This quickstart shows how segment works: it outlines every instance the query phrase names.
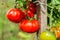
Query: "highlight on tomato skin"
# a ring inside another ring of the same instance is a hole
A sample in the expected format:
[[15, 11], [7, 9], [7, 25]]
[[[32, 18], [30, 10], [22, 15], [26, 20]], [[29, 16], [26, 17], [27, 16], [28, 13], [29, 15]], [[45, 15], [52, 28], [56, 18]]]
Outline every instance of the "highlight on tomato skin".
[[26, 15], [22, 12], [23, 11], [17, 8], [13, 8], [9, 10], [6, 15], [7, 15], [7, 18], [12, 22], [19, 23], [25, 16]]
[[24, 20], [24, 21], [20, 23], [20, 29], [25, 32], [29, 33], [33, 33], [38, 31], [40, 29], [40, 25], [38, 21], [36, 20]]

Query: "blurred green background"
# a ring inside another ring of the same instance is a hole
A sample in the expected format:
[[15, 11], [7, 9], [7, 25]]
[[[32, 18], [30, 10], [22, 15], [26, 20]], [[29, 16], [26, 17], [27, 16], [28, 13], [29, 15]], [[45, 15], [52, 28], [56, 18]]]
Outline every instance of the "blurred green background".
[[37, 40], [36, 33], [31, 34], [25, 33], [21, 31], [20, 31], [18, 27], [19, 27], [19, 24], [16, 24], [11, 22], [6, 18], [6, 14], [9, 9], [10, 9], [11, 7], [12, 9], [15, 4], [15, 2], [14, 4], [15, 0], [0, 0], [0, 40]]

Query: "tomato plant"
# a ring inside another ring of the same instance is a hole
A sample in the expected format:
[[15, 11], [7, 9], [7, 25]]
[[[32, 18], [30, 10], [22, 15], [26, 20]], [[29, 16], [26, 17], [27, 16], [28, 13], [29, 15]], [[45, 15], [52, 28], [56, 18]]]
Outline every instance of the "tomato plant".
[[[48, 2], [47, 3], [48, 3], [48, 25], [50, 25], [50, 23], [51, 23], [51, 26], [56, 26], [56, 24], [60, 22], [60, 12], [58, 10], [59, 10], [60, 6], [59, 6], [60, 5], [60, 1], [59, 0], [50, 0], [51, 1], [47, 0]], [[50, 6], [50, 7], [49, 6]], [[51, 21], [51, 22], [50, 21]]]
[[39, 28], [40, 25], [38, 21], [36, 20], [24, 20], [24, 21], [20, 23], [20, 29], [25, 32], [31, 33], [36, 32], [38, 31], [40, 27]]
[[22, 11], [22, 10], [15, 8], [13, 8], [9, 10], [7, 14], [7, 18], [11, 21], [17, 23], [19, 23], [25, 16], [25, 15]]
[[[37, 9], [36, 11], [36, 7], [35, 2], [34, 4], [32, 0], [31, 1], [29, 0], [24, 0], [26, 1], [22, 0], [16, 0], [15, 3], [16, 3], [14, 7], [15, 8], [10, 9], [7, 13], [7, 18], [11, 21], [16, 23], [20, 23], [20, 29], [25, 32], [32, 33], [36, 32], [40, 29], [39, 25], [40, 27], [40, 23], [38, 21], [37, 19], [36, 21], [37, 17], [35, 17], [36, 13]], [[28, 20], [32, 18], [34, 20]], [[36, 18], [36, 19], [35, 20], [35, 18]], [[26, 19], [26, 20], [25, 21], [25, 19]]]
[[60, 7], [59, 4], [60, 6], [60, 1], [58, 0], [49, 0], [51, 1], [47, 0], [48, 2], [47, 1], [48, 5], [48, 12], [47, 10], [48, 14], [48, 17], [47, 15], [48, 20], [48, 24], [50, 27], [50, 31], [56, 35], [57, 39], [59, 38], [60, 40], [59, 36], [60, 38], [60, 33], [59, 29], [60, 25], [60, 10], [59, 12]]

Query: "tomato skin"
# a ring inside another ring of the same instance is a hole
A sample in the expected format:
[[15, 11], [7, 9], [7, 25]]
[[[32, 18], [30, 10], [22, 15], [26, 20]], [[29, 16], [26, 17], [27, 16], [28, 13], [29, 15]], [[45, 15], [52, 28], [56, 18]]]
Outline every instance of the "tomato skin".
[[20, 25], [20, 29], [25, 32], [29, 33], [33, 33], [38, 31], [40, 27], [38, 26], [40, 26], [38, 21], [36, 20], [24, 20]]
[[25, 15], [21, 10], [16, 8], [13, 8], [9, 10], [7, 14], [7, 18], [11, 21], [17, 23], [19, 23], [25, 16]]
[[28, 10], [27, 13], [28, 17], [32, 17], [30, 18], [34, 17], [34, 13], [30, 10]]
[[30, 2], [29, 10], [30, 9], [34, 14], [36, 11], [36, 5], [32, 2]]
[[36, 5], [32, 2], [30, 2], [30, 7], [36, 7]]
[[34, 13], [36, 13], [36, 8], [34, 7], [29, 7], [30, 10]]
[[60, 31], [56, 33], [57, 38], [60, 38]]
[[56, 33], [56, 37], [59, 38], [60, 38], [60, 31], [59, 29]]
[[40, 36], [40, 40], [56, 40], [56, 36], [50, 32], [49, 31], [45, 31], [41, 33]]

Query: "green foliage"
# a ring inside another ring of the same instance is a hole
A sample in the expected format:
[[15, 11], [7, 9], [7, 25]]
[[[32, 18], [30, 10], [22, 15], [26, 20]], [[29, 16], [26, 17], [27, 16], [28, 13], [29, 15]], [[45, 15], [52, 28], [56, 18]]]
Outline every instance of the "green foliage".
[[[55, 24], [60, 22], [60, 0], [50, 0], [50, 1], [48, 0], [48, 4], [50, 7], [48, 7], [48, 14], [49, 15], [48, 18], [49, 20], [48, 20], [49, 22], [48, 22], [48, 25], [50, 25], [50, 26], [55, 26]], [[50, 7], [53, 7], [53, 8], [50, 8]], [[53, 10], [52, 9], [53, 9]], [[52, 11], [51, 11], [52, 10]], [[52, 13], [51, 12], [52, 12]], [[51, 23], [52, 23], [52, 24]], [[51, 24], [51, 25], [50, 25]]]

